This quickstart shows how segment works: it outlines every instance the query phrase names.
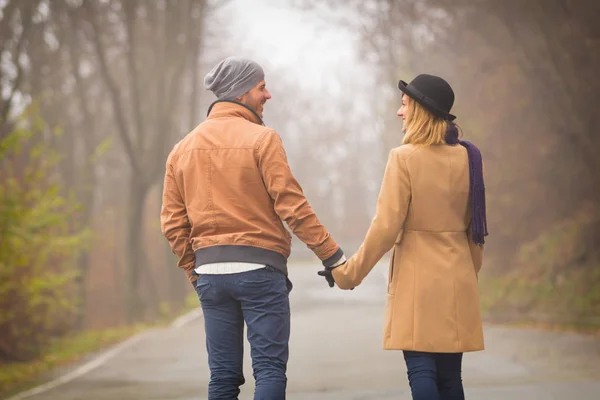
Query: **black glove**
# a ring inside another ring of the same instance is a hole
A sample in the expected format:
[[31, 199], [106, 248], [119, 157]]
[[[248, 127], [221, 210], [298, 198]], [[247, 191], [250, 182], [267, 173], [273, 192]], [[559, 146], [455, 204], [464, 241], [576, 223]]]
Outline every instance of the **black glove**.
[[[339, 265], [335, 267], [324, 267], [324, 270], [320, 271], [318, 271], [318, 275], [325, 277], [325, 278], [329, 285], [329, 287], [334, 287], [335, 283], [335, 281], [332, 274], [333, 269], [334, 269], [345, 264], [345, 261], [344, 263]], [[354, 287], [350, 289], [350, 290], [354, 290]]]
[[331, 288], [335, 286], [335, 281], [332, 275], [332, 270], [336, 267], [324, 267], [324, 270], [318, 271], [318, 275], [324, 277]]

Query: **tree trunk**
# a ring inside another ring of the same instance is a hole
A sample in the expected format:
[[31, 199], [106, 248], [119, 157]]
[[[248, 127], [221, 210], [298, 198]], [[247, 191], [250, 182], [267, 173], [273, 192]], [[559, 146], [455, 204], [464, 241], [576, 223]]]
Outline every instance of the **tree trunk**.
[[126, 251], [125, 282], [126, 316], [128, 323], [133, 323], [139, 320], [146, 310], [144, 309], [139, 289], [140, 276], [140, 272], [145, 264], [145, 255], [143, 247], [143, 241], [144, 223], [143, 218], [148, 189], [147, 185], [139, 181], [140, 178], [134, 174], [131, 179], [129, 199], [128, 205]]
[[[82, 167], [82, 174], [77, 177], [78, 184], [80, 191], [77, 196], [84, 208], [80, 219], [76, 227], [78, 229], [86, 229], [91, 227], [92, 216], [95, 211], [96, 205], [94, 193], [97, 182], [97, 178], [92, 166], [88, 163]], [[78, 263], [78, 268], [79, 274], [77, 282], [77, 286], [79, 301], [76, 324], [77, 330], [82, 330], [85, 325], [85, 316], [87, 301], [87, 281], [90, 264], [90, 250], [86, 250], [79, 256]], [[91, 150], [86, 145], [86, 154], [91, 154]]]
[[78, 263], [79, 275], [77, 279], [77, 296], [79, 301], [75, 324], [77, 330], [82, 331], [85, 326], [85, 320], [87, 301], [87, 279], [90, 262], [90, 255], [89, 251], [86, 251], [79, 256]]

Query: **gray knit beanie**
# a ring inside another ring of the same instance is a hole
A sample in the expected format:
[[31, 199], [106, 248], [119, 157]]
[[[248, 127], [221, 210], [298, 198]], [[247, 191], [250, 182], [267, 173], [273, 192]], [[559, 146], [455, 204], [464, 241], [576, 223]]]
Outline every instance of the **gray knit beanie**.
[[264, 79], [264, 72], [259, 64], [251, 60], [240, 57], [233, 56], [227, 58], [220, 62], [206, 75], [204, 80], [205, 88], [212, 91], [219, 100], [232, 100], [246, 93]]

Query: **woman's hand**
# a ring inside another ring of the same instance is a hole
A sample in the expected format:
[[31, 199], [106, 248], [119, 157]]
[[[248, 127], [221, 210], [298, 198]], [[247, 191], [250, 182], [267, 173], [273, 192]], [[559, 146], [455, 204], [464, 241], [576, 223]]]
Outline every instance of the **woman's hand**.
[[[335, 268], [343, 266], [347, 263], [345, 262], [341, 264], [334, 267], [324, 267], [324, 270], [320, 271], [318, 271], [318, 275], [325, 277], [326, 280], [329, 285], [329, 287], [333, 287], [336, 283], [334, 278], [332, 272]], [[348, 290], [352, 290], [355, 288], [353, 287]]]

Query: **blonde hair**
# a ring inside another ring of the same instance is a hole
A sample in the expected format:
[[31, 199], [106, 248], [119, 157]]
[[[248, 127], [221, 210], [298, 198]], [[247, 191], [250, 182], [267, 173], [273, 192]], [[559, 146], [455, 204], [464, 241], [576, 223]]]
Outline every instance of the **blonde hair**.
[[426, 145], [433, 145], [446, 144], [445, 136], [449, 122], [436, 116], [411, 98], [409, 96], [408, 103], [408, 116], [405, 123], [405, 135], [402, 142], [403, 144]]

